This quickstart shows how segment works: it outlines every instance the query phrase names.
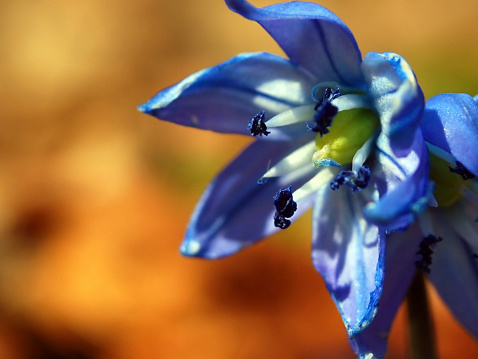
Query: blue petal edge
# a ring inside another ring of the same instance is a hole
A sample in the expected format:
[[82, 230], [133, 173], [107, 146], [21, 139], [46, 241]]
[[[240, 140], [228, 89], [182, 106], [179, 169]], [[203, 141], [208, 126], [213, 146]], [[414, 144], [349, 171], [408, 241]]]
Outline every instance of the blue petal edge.
[[435, 146], [440, 148], [454, 156], [456, 160], [460, 161], [468, 170], [478, 176], [478, 104], [470, 95], [464, 94], [440, 94], [429, 99], [426, 103], [426, 108], [421, 126], [425, 140]]
[[231, 10], [240, 14], [246, 18], [260, 23], [271, 35], [292, 61], [309, 70], [317, 76], [317, 82], [330, 81], [337, 81], [343, 85], [362, 88], [364, 84], [360, 67], [361, 59], [361, 54], [352, 33], [342, 20], [326, 8], [314, 3], [295, 1], [273, 5], [262, 8], [257, 8], [243, 0], [226, 0], [226, 4]]
[[375, 226], [366, 222], [361, 212], [369, 188], [357, 193], [352, 193], [347, 189], [332, 191], [327, 185], [317, 191], [313, 214], [313, 230], [312, 259], [315, 267], [322, 276], [344, 322], [349, 337], [353, 338], [370, 325], [377, 311], [378, 302], [382, 291], [385, 242], [385, 234]]
[[382, 295], [379, 301], [377, 314], [370, 325], [357, 335], [349, 340], [354, 351], [362, 358], [382, 358], [386, 352], [389, 333], [397, 312], [401, 304], [404, 299], [416, 269], [414, 262], [416, 259], [416, 253], [421, 237], [421, 232], [418, 225], [415, 225], [405, 232], [396, 232], [387, 236], [386, 252], [385, 257], [385, 276]]
[[[239, 55], [221, 64], [198, 72], [188, 77], [184, 80], [158, 93], [149, 101], [138, 107], [139, 110], [163, 120], [186, 126], [219, 132], [250, 135], [247, 127], [248, 121], [261, 111], [265, 111], [267, 119], [293, 107], [311, 103], [310, 92], [315, 83], [314, 79], [310, 74], [289, 61], [278, 56], [266, 53], [250, 53]], [[279, 139], [275, 136], [268, 136], [263, 139]]]
[[362, 63], [362, 67], [366, 81], [369, 86], [369, 92], [375, 104], [380, 118], [383, 132], [389, 137], [392, 150], [395, 156], [402, 157], [407, 156], [412, 145], [414, 140], [413, 134], [419, 127], [425, 105], [424, 95], [411, 68], [404, 58], [399, 55], [392, 53], [385, 53], [381, 54], [372, 52], [366, 55]]

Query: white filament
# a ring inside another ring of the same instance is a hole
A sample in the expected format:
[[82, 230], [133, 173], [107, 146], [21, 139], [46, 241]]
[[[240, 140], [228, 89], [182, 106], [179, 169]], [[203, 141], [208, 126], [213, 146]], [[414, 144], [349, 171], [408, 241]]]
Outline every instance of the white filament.
[[305, 198], [314, 192], [315, 192], [321, 187], [326, 184], [331, 182], [335, 178], [337, 170], [330, 167], [325, 167], [319, 171], [319, 173], [297, 190], [293, 192], [294, 201], [298, 202]]
[[360, 108], [372, 108], [366, 96], [357, 94], [347, 94], [338, 97], [330, 103], [338, 107], [338, 111], [342, 111]]
[[312, 157], [315, 151], [315, 141], [311, 141], [291, 153], [284, 158], [271, 168], [264, 174], [263, 178], [268, 178], [281, 176], [287, 174], [307, 165], [311, 165]]
[[297, 123], [310, 121], [313, 119], [315, 111], [314, 109], [314, 105], [310, 104], [297, 107], [280, 113], [272, 118], [266, 122], [268, 128], [280, 127]]

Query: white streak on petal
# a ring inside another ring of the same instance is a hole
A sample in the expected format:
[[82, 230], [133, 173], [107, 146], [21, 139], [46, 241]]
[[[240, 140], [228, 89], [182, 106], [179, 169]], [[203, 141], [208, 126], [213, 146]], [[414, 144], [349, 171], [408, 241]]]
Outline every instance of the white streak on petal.
[[309, 100], [309, 98], [304, 98], [304, 94], [309, 92], [304, 90], [304, 84], [298, 81], [294, 81], [281, 79], [276, 79], [264, 83], [257, 87], [256, 91], [267, 94], [274, 94], [274, 97], [279, 98], [286, 99], [292, 103], [303, 103]]
[[276, 113], [281, 113], [290, 109], [290, 105], [286, 104], [283, 104], [274, 99], [270, 99], [266, 97], [262, 96], [256, 96], [253, 101], [255, 105], [259, 108], [265, 108]]
[[268, 128], [280, 127], [297, 123], [302, 122], [312, 121], [315, 113], [314, 106], [312, 105], [303, 105], [280, 113], [272, 118], [265, 122]]

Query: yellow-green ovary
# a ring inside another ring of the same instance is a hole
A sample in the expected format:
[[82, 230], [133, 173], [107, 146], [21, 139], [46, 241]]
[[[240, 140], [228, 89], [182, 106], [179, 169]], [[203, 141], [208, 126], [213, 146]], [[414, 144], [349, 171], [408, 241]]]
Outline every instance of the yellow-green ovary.
[[317, 136], [316, 141], [317, 152], [313, 156], [314, 163], [326, 158], [330, 158], [341, 164], [346, 164], [351, 163], [354, 155], [373, 134], [380, 124], [379, 119], [375, 113], [368, 109], [353, 109], [339, 112], [335, 117], [333, 121], [332, 126], [328, 127], [329, 133], [322, 136]]
[[466, 181], [465, 181], [458, 175], [449, 170], [450, 163], [437, 156], [430, 154], [430, 172], [429, 177], [435, 184], [434, 196], [437, 201], [439, 206], [444, 207], [452, 205], [462, 197], [462, 187], [470, 184]]

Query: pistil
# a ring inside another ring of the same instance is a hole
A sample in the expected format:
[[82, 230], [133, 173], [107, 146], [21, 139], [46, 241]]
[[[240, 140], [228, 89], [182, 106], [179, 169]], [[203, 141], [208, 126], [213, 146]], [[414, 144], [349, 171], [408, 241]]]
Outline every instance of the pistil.
[[368, 109], [363, 109], [359, 108], [339, 112], [335, 118], [333, 126], [330, 127], [329, 133], [322, 137], [317, 135], [316, 140], [316, 145], [317, 151], [313, 157], [313, 162], [317, 163], [326, 158], [331, 159], [340, 164], [350, 164], [355, 154], [374, 133], [379, 126], [380, 122], [375, 113]]

